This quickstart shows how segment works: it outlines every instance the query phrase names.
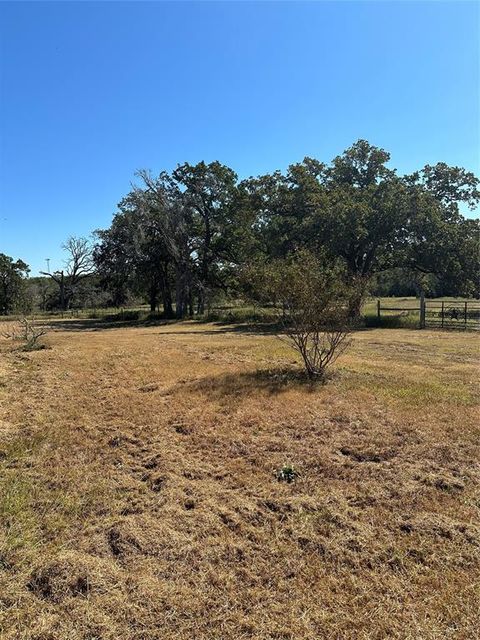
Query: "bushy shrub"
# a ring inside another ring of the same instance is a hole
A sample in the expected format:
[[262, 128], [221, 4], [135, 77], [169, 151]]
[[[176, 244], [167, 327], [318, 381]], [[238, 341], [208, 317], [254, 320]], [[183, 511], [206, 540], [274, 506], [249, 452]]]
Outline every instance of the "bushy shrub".
[[339, 263], [322, 256], [317, 257], [306, 251], [299, 251], [288, 259], [278, 260], [248, 268], [246, 274], [251, 289], [258, 301], [273, 303], [281, 323], [283, 329], [279, 337], [287, 342], [302, 358], [308, 378], [324, 381], [328, 369], [350, 344], [351, 321], [349, 312], [352, 300], [358, 298], [358, 291], [354, 284], [347, 282], [344, 269]]

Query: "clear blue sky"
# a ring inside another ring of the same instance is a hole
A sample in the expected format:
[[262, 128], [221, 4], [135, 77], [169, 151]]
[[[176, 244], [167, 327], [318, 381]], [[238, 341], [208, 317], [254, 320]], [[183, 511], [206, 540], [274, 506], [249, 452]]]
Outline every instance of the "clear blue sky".
[[179, 162], [217, 159], [233, 167], [241, 177], [283, 168], [307, 155], [329, 160], [360, 137], [392, 152], [392, 165], [404, 173], [441, 160], [479, 172], [479, 77], [478, 72], [479, 4], [456, 2], [315, 2], [132, 3], [0, 2], [1, 132], [0, 199], [0, 252], [27, 260], [35, 275], [49, 256], [52, 268], [60, 267], [62, 241], [71, 234], [84, 235], [109, 224], [117, 203], [128, 190], [136, 168], [171, 169]]

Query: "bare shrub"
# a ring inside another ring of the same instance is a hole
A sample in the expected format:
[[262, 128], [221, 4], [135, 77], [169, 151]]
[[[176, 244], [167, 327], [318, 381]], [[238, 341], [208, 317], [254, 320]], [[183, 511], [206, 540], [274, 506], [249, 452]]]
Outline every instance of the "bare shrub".
[[34, 318], [29, 318], [25, 316], [17, 321], [9, 331], [3, 333], [4, 338], [20, 341], [24, 343], [22, 349], [25, 351], [32, 351], [45, 348], [45, 344], [40, 339], [48, 333], [49, 327], [43, 324], [42, 325], [36, 324]]
[[351, 342], [349, 335], [349, 329], [345, 326], [336, 328], [327, 328], [325, 327], [321, 330], [298, 329], [290, 327], [286, 332], [294, 347], [300, 354], [303, 360], [307, 375], [312, 379], [317, 378], [323, 381], [326, 376], [327, 368], [336, 361], [341, 354], [347, 349]]
[[273, 261], [266, 265], [258, 266], [249, 269], [249, 284], [258, 296], [263, 297], [263, 301], [273, 303], [278, 313], [282, 328], [279, 338], [287, 341], [294, 350], [301, 355], [308, 378], [324, 381], [329, 368], [347, 348], [351, 344], [350, 334], [352, 326], [349, 316], [350, 302], [359, 293], [353, 285], [347, 284], [342, 266], [321, 256], [317, 257], [306, 251], [299, 251], [290, 259]]

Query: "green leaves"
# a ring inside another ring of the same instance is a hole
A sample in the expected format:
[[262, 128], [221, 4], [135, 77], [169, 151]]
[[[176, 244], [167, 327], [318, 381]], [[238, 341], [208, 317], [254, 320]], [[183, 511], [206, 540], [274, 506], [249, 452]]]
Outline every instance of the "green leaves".
[[458, 211], [458, 202], [465, 202], [472, 210], [477, 206], [480, 200], [480, 192], [479, 188], [480, 182], [473, 173], [457, 166], [451, 167], [444, 162], [440, 162], [435, 165], [426, 165], [422, 171], [418, 174], [418, 180], [420, 184], [440, 202], [447, 207], [453, 207], [454, 211]]
[[22, 310], [22, 307], [27, 304], [26, 289], [26, 279], [29, 272], [29, 268], [27, 264], [21, 260], [14, 261], [10, 256], [0, 253], [0, 315], [5, 315], [18, 310]]
[[[131, 286], [155, 296], [155, 287], [162, 289], [167, 305], [170, 290], [175, 290], [181, 309], [192, 308], [195, 297], [201, 313], [207, 296], [239, 288], [239, 280], [251, 294], [260, 273], [254, 273], [260, 263], [265, 276], [265, 264], [275, 265], [275, 260], [283, 260], [285, 265], [304, 251], [344, 270], [343, 279], [352, 282], [362, 294], [373, 275], [392, 268], [413, 270], [423, 274], [433, 274], [455, 293], [478, 291], [478, 224], [465, 219], [459, 212], [459, 203], [474, 207], [480, 200], [479, 181], [473, 174], [459, 167], [450, 167], [444, 163], [429, 165], [411, 175], [399, 176], [389, 165], [390, 153], [363, 140], [358, 140], [328, 165], [308, 156], [286, 170], [240, 180], [232, 169], [218, 162], [179, 165], [171, 174], [163, 172], [155, 179], [145, 170], [138, 173], [143, 182], [123, 199], [110, 230], [99, 233], [100, 243], [96, 253], [98, 264], [119, 290]], [[269, 273], [267, 286], [275, 286], [277, 273]], [[245, 263], [249, 264], [251, 283], [245, 283]]]

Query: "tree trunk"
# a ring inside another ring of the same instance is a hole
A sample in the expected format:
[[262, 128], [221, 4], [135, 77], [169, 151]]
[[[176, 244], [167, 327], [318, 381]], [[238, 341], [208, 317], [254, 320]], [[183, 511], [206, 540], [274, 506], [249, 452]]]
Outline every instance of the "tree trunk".
[[198, 295], [198, 299], [197, 310], [198, 315], [203, 315], [205, 311], [205, 302], [204, 295], [203, 291], [200, 291]]
[[352, 279], [354, 290], [353, 294], [349, 301], [348, 308], [348, 318], [352, 320], [360, 319], [362, 307], [368, 285], [368, 277], [365, 276], [353, 275]]
[[169, 318], [173, 317], [173, 310], [171, 293], [170, 289], [167, 287], [163, 289], [162, 294], [163, 308], [165, 317]]
[[349, 302], [348, 311], [348, 315], [349, 319], [358, 319], [361, 314], [361, 308], [362, 304], [363, 296], [359, 296], [355, 295]]
[[176, 265], [175, 272], [175, 288], [176, 316], [178, 319], [182, 319], [184, 317], [186, 310], [186, 280], [184, 270], [181, 264]]
[[61, 271], [61, 277], [59, 285], [60, 289], [60, 307], [62, 311], [66, 311], [66, 305], [65, 288], [64, 273], [65, 272]]
[[169, 274], [169, 262], [165, 262], [162, 267], [161, 277], [160, 284], [164, 316], [168, 318], [174, 317], [173, 316], [172, 294], [171, 290]]
[[150, 308], [150, 312], [153, 313], [155, 312], [157, 307], [157, 303], [158, 289], [156, 284], [152, 284], [150, 288], [149, 300]]

